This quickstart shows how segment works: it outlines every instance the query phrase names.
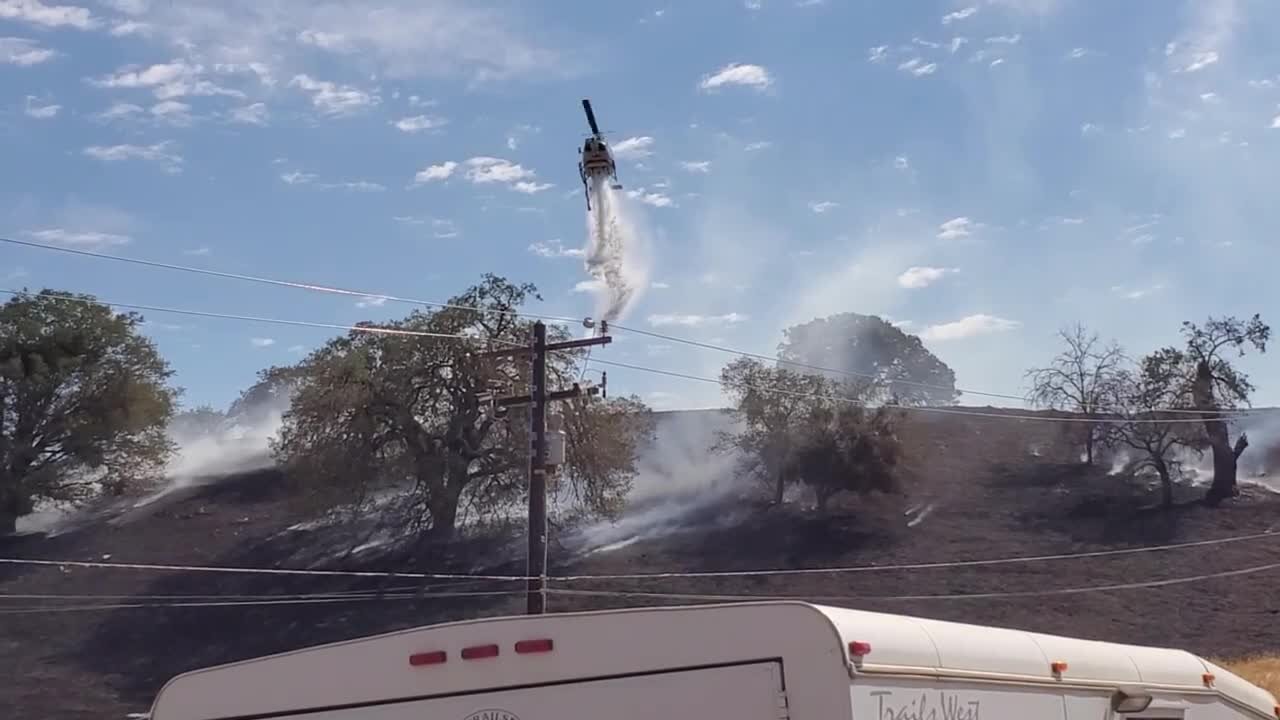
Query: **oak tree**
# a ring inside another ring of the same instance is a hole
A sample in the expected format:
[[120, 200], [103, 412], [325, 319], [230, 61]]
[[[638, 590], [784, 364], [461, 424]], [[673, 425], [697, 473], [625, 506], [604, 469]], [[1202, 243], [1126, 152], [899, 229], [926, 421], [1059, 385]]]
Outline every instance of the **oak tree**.
[[0, 535], [14, 532], [17, 518], [32, 512], [39, 501], [82, 502], [103, 493], [118, 494], [158, 479], [174, 448], [165, 432], [178, 392], [167, 384], [173, 374], [151, 340], [139, 332], [143, 317], [133, 313], [118, 313], [88, 295], [72, 295], [46, 290], [36, 294], [19, 294], [0, 307]]

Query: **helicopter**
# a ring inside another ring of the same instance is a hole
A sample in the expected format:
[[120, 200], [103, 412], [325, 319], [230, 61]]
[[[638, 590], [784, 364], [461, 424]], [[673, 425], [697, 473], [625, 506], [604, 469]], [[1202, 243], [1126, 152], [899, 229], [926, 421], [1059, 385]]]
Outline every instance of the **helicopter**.
[[599, 177], [611, 178], [611, 189], [621, 190], [622, 186], [617, 182], [616, 165], [613, 156], [600, 131], [589, 99], [583, 99], [582, 104], [592, 133], [584, 142], [583, 146], [579, 151], [580, 156], [579, 169], [587, 204], [587, 209], [591, 210], [591, 201], [590, 180]]

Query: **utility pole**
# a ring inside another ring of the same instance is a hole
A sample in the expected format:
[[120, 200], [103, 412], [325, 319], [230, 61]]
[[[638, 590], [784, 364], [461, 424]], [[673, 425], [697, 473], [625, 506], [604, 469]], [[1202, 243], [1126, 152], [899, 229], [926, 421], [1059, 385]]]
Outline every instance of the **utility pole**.
[[[598, 337], [548, 344], [546, 340], [546, 326], [541, 320], [533, 325], [533, 341], [530, 347], [486, 352], [481, 357], [518, 356], [528, 354], [532, 356], [531, 390], [529, 394], [502, 398], [491, 401], [499, 408], [530, 406], [530, 437], [531, 441], [529, 469], [527, 584], [527, 614], [543, 614], [546, 610], [546, 587], [548, 534], [547, 511], [547, 435], [546, 420], [548, 403], [574, 398], [584, 393], [577, 382], [570, 389], [548, 392], [546, 372], [547, 353], [556, 351], [609, 344], [613, 339], [607, 335], [607, 323], [601, 322], [601, 333]], [[597, 388], [589, 388], [587, 394], [595, 394]]]

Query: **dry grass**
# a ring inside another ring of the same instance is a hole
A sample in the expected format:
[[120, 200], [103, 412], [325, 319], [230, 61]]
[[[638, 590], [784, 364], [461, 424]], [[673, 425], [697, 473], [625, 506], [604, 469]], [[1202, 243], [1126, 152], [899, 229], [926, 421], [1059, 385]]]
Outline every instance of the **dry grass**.
[[1258, 656], [1232, 661], [1215, 661], [1215, 663], [1221, 665], [1247, 680], [1269, 691], [1276, 697], [1280, 699], [1280, 656]]

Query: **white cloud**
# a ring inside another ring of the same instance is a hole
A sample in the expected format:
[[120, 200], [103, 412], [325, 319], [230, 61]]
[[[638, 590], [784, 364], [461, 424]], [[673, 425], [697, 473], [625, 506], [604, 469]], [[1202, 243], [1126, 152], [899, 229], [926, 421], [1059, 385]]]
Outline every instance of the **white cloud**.
[[147, 35], [151, 34], [153, 30], [153, 26], [148, 23], [130, 20], [116, 22], [112, 27], [110, 31], [111, 35], [117, 37], [124, 37], [132, 35]]
[[131, 238], [126, 235], [93, 231], [75, 231], [59, 227], [26, 232], [27, 235], [43, 242], [68, 246], [101, 248], [106, 247], [124, 245], [131, 242]]
[[1021, 34], [1014, 34], [1012, 35], [993, 36], [985, 39], [985, 42], [989, 44], [1001, 44], [1012, 45], [1020, 43], [1021, 38]]
[[917, 289], [926, 287], [947, 275], [959, 272], [959, 268], [945, 268], [926, 266], [912, 266], [898, 276], [897, 281], [901, 287], [909, 289]]
[[306, 346], [298, 344], [300, 345], [294, 345], [289, 347], [286, 351], [292, 354], [304, 354], [307, 350]]
[[445, 180], [452, 176], [459, 164], [453, 161], [446, 161], [442, 163], [428, 166], [415, 175], [414, 180], [416, 184]]
[[938, 68], [937, 63], [924, 63], [922, 59], [917, 57], [906, 61], [897, 66], [899, 70], [909, 73], [917, 77], [921, 77], [935, 73]]
[[1270, 127], [1272, 129], [1280, 129], [1280, 115], [1277, 115], [1272, 121]]
[[415, 133], [437, 129], [442, 127], [447, 124], [447, 120], [439, 117], [426, 115], [417, 115], [414, 116], [402, 118], [392, 123], [395, 127], [403, 132], [410, 133]]
[[457, 237], [460, 233], [456, 225], [453, 221], [444, 219], [432, 219], [431, 223], [433, 228], [433, 236], [438, 239], [447, 239]]
[[515, 191], [527, 194], [535, 194], [555, 187], [553, 183], [540, 183], [532, 181], [519, 181], [512, 184], [511, 187]]
[[750, 316], [734, 312], [722, 315], [715, 315], [711, 316], [692, 314], [654, 314], [648, 316], [647, 321], [653, 327], [675, 326], [690, 327], [699, 327], [733, 325], [748, 321]]
[[366, 296], [360, 300], [355, 305], [359, 308], [382, 307], [387, 303], [388, 299], [385, 297]]
[[1155, 284], [1148, 287], [1140, 288], [1127, 288], [1123, 286], [1115, 286], [1111, 288], [1112, 292], [1125, 299], [1133, 301], [1140, 300], [1160, 291], [1165, 287], [1161, 284]]
[[1088, 49], [1081, 47], [1076, 47], [1069, 52], [1067, 56], [1070, 59], [1079, 59], [1085, 57], [1088, 53]]
[[615, 158], [627, 160], [636, 160], [649, 157], [652, 153], [653, 138], [648, 136], [641, 136], [628, 138], [614, 145], [612, 151]]
[[969, 42], [967, 37], [953, 37], [949, 44], [949, 52], [953, 54], [957, 53], [961, 47]]
[[942, 24], [950, 24], [953, 22], [966, 19], [977, 13], [978, 8], [971, 6], [944, 15], [941, 20]]
[[1101, 133], [1103, 128], [1099, 125], [1091, 122], [1086, 122], [1081, 125], [1080, 131], [1083, 136], [1093, 136]]
[[167, 172], [175, 173], [180, 172], [183, 158], [172, 151], [173, 142], [169, 141], [164, 141], [151, 145], [143, 146], [130, 144], [123, 144], [111, 146], [89, 146], [84, 149], [83, 154], [105, 162], [114, 162], [135, 159], [145, 160], [161, 164]]
[[318, 184], [321, 189], [330, 190], [334, 189], [355, 191], [360, 192], [381, 192], [386, 190], [385, 186], [379, 183], [365, 180], [358, 180], [356, 181], [348, 181]]
[[99, 88], [120, 89], [150, 89], [158, 99], [165, 100], [188, 96], [215, 96], [220, 95], [243, 98], [245, 93], [227, 88], [204, 78], [205, 68], [198, 64], [193, 65], [181, 59], [166, 63], [155, 64], [147, 67], [127, 66], [110, 75], [89, 81]]
[[665, 282], [655, 281], [650, 284], [651, 289], [668, 289], [672, 286]]
[[643, 187], [627, 191], [627, 196], [645, 204], [655, 207], [669, 207], [673, 206], [674, 202], [669, 196], [661, 192], [650, 191]]
[[318, 177], [312, 173], [307, 173], [300, 171], [291, 171], [280, 175], [280, 179], [287, 184], [292, 185], [308, 184], [313, 182]]
[[887, 58], [888, 46], [884, 45], [869, 48], [867, 58], [869, 62], [876, 63], [882, 62]]
[[514, 184], [523, 181], [532, 182], [535, 176], [534, 171], [527, 169], [522, 166], [503, 159], [494, 157], [481, 156], [471, 158], [466, 161], [467, 168], [465, 177], [474, 184], [498, 183]]
[[190, 115], [191, 105], [174, 100], [166, 100], [153, 105], [149, 111], [152, 116], [167, 123], [180, 126], [189, 125], [192, 120]]
[[711, 161], [682, 161], [680, 164], [685, 171], [692, 173], [709, 173], [711, 164]]
[[209, 256], [212, 252], [211, 248], [205, 246], [195, 248], [183, 251], [183, 255], [196, 256]]
[[811, 210], [815, 213], [821, 214], [827, 212], [827, 211], [839, 206], [839, 203], [831, 201], [820, 201], [818, 202], [810, 202], [808, 205]]
[[894, 158], [893, 165], [895, 169], [904, 171], [910, 169], [910, 165], [908, 157], [904, 156], [898, 156]]
[[0, 37], [0, 64], [8, 64], [23, 67], [27, 67], [46, 62], [57, 56], [57, 52], [51, 49], [41, 47], [33, 40], [15, 37]]
[[585, 257], [585, 251], [578, 248], [566, 248], [560, 239], [555, 239], [549, 242], [537, 242], [533, 243], [528, 246], [528, 251], [540, 257], [547, 258], [581, 258]]
[[928, 326], [919, 334], [923, 340], [938, 342], [958, 340], [973, 337], [1016, 330], [1021, 326], [1020, 322], [985, 314], [974, 314], [952, 322]]
[[607, 291], [607, 284], [602, 280], [597, 279], [578, 281], [571, 290], [571, 292], [580, 294], [585, 293], [597, 293]]
[[235, 108], [231, 111], [230, 116], [231, 121], [238, 124], [247, 124], [263, 126], [267, 124], [268, 118], [268, 110], [264, 103], [258, 102], [246, 106]]
[[348, 85], [340, 85], [334, 82], [317, 80], [306, 74], [298, 74], [290, 82], [290, 86], [298, 88], [310, 94], [313, 106], [326, 115], [345, 115], [380, 103], [380, 98]]
[[347, 38], [342, 33], [328, 32], [311, 29], [304, 29], [298, 33], [297, 40], [302, 44], [337, 52], [350, 52], [353, 48]]
[[39, 0], [0, 0], [0, 19], [24, 22], [50, 28], [69, 27], [84, 30], [91, 29], [97, 26], [97, 22], [87, 8], [67, 5], [49, 5]]
[[37, 104], [33, 101], [37, 100], [36, 96], [27, 95], [23, 112], [28, 116], [37, 119], [51, 119], [57, 116], [62, 107], [57, 104]]
[[1184, 72], [1195, 72], [1217, 63], [1219, 60], [1219, 54], [1215, 51], [1205, 51], [1193, 54], [1189, 63], [1183, 69]]
[[264, 348], [272, 346], [277, 342], [273, 338], [259, 337], [250, 338], [251, 345], [258, 348]]
[[730, 63], [714, 73], [706, 76], [701, 81], [699, 87], [705, 91], [715, 90], [728, 85], [734, 85], [750, 87], [760, 90], [767, 88], [774, 82], [766, 69], [760, 65], [736, 63]]
[[989, 67], [993, 68], [1001, 65], [1005, 63], [1005, 58], [998, 58], [990, 62]]
[[144, 108], [135, 104], [120, 102], [116, 102], [106, 110], [96, 114], [94, 118], [100, 121], [110, 121], [132, 116], [144, 112]]
[[965, 237], [970, 235], [974, 225], [970, 218], [961, 216], [954, 218], [943, 223], [939, 227], [938, 238], [944, 240], [950, 240]]
[[772, 146], [772, 141], [755, 141], [744, 146], [744, 150], [748, 152], [753, 152], [766, 149]]

